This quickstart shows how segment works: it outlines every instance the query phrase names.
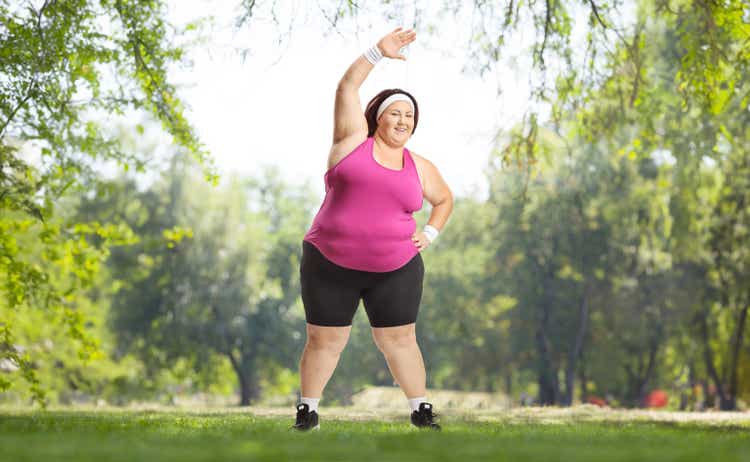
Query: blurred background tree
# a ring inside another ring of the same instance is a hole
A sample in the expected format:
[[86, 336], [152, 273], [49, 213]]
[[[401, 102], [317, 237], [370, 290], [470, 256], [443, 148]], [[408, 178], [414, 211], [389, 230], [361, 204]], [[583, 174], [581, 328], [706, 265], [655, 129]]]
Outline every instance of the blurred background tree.
[[[672, 407], [737, 409], [750, 393], [750, 346], [746, 336], [750, 293], [749, 113], [750, 7], [741, 0], [645, 0], [637, 2], [475, 2], [466, 67], [480, 75], [497, 65], [521, 31], [534, 32], [527, 54], [530, 88], [528, 110], [512, 130], [498, 133], [496, 147], [487, 155], [488, 201], [458, 196], [446, 231], [424, 255], [427, 275], [417, 335], [428, 367], [428, 387], [499, 392], [515, 397], [533, 395], [537, 404], [568, 405], [605, 398], [613, 405], [644, 406], [648, 392], [661, 387], [683, 396]], [[304, 344], [304, 321], [297, 276], [302, 236], [318, 208], [311, 188], [290, 187], [272, 167], [248, 178], [234, 177], [220, 189], [213, 161], [184, 115], [184, 105], [167, 76], [168, 65], [181, 63], [201, 21], [179, 29], [168, 22], [163, 1], [48, 1], [23, 3], [0, 1], [0, 86], [0, 293], [0, 396], [8, 402], [30, 396], [44, 405], [47, 391], [55, 401], [70, 402], [86, 395], [121, 404], [133, 399], [168, 399], [181, 392], [237, 393], [243, 406], [274, 395], [290, 397], [298, 385], [297, 362]], [[364, 386], [393, 384], [382, 356], [372, 343], [365, 316], [358, 313], [350, 342], [326, 393], [344, 405]], [[459, 2], [378, 2], [385, 18], [404, 18], [407, 7], [419, 32], [438, 34], [441, 19], [456, 13]], [[324, 2], [319, 9], [333, 30], [346, 21], [356, 21], [361, 6], [354, 2]], [[155, 126], [172, 137], [163, 167], [157, 164], [156, 146], [141, 141]], [[254, 14], [269, 2], [241, 2], [236, 28], [251, 27]], [[97, 170], [103, 161], [115, 161], [124, 171], [118, 181], [101, 179]], [[35, 145], [42, 156], [33, 163], [24, 152]], [[420, 228], [429, 217], [429, 205], [415, 216]], [[135, 113], [149, 116], [150, 123], [133, 123]]]

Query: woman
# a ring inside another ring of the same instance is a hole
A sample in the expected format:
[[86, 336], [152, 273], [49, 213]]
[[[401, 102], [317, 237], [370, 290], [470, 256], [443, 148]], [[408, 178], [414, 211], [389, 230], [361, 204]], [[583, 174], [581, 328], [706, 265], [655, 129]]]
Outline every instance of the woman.
[[[420, 252], [428, 247], [445, 224], [452, 210], [452, 193], [437, 169], [430, 161], [406, 149], [405, 145], [416, 129], [419, 114], [416, 101], [408, 92], [398, 89], [384, 90], [371, 100], [363, 115], [357, 91], [376, 63], [383, 57], [406, 60], [399, 50], [416, 39], [416, 33], [399, 27], [385, 36], [352, 63], [338, 84], [335, 101], [333, 142], [325, 175], [326, 196], [302, 243], [303, 251], [300, 266], [301, 293], [306, 315], [307, 340], [300, 364], [302, 394], [293, 428], [301, 430], [319, 429], [318, 402], [348, 340], [354, 314], [362, 297], [375, 342], [384, 355], [390, 370], [410, 404], [412, 425], [422, 428], [441, 429], [426, 398], [426, 375], [422, 356], [416, 341], [415, 324], [421, 298], [424, 267]], [[412, 213], [422, 208], [423, 197], [434, 206], [424, 231], [417, 232]]]

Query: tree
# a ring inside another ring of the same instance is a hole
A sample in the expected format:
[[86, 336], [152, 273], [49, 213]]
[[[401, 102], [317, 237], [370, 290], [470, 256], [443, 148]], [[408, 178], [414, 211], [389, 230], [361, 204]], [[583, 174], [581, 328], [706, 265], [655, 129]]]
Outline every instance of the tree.
[[[140, 221], [130, 223], [143, 240], [139, 244], [118, 250], [110, 261], [111, 269], [123, 285], [113, 300], [113, 325], [123, 351], [134, 351], [156, 372], [182, 357], [199, 370], [210, 369], [213, 355], [224, 356], [231, 364], [237, 377], [241, 405], [249, 405], [261, 397], [260, 381], [278, 367], [290, 367], [296, 360], [294, 353], [299, 349], [304, 326], [300, 304], [297, 269], [301, 248], [298, 238], [303, 231], [311, 198], [303, 189], [296, 192], [280, 180], [277, 171], [268, 169], [261, 178], [244, 181], [235, 178], [224, 190], [212, 192], [191, 174], [190, 168], [174, 162], [164, 182], [133, 198], [143, 205]], [[173, 236], [172, 241], [165, 245], [162, 236]]]
[[[184, 31], [176, 30], [166, 22], [163, 1], [143, 1], [105, 0], [98, 2], [79, 0], [17, 3], [5, 0], [0, 2], [0, 42], [2, 94], [0, 101], [0, 244], [0, 284], [1, 290], [0, 356], [18, 364], [27, 380], [38, 385], [28, 355], [21, 355], [15, 345], [10, 313], [26, 310], [63, 311], [65, 316], [50, 319], [62, 319], [71, 337], [81, 341], [81, 352], [96, 352], [96, 342], [82, 328], [81, 315], [66, 301], [66, 297], [90, 283], [95, 273], [92, 262], [104, 258], [113, 239], [128, 238], [99, 223], [57, 223], [54, 219], [56, 201], [70, 188], [75, 188], [97, 175], [92, 166], [94, 160], [108, 160], [143, 171], [147, 161], [138, 153], [124, 151], [116, 138], [107, 136], [106, 127], [99, 123], [97, 114], [123, 115], [130, 109], [149, 114], [159, 120], [175, 142], [204, 164], [206, 177], [215, 182], [216, 176], [207, 153], [183, 115], [183, 105], [166, 76], [167, 65], [181, 60], [183, 51], [173, 40], [197, 26], [191, 23]], [[24, 253], [18, 245], [19, 240], [36, 233], [42, 245], [36, 259]], [[41, 165], [33, 165], [18, 148], [33, 144], [40, 148]], [[99, 249], [87, 247], [86, 242], [98, 235], [106, 238]], [[66, 285], [56, 285], [58, 271], [73, 277]], [[35, 400], [45, 404], [43, 388], [35, 386]], [[8, 380], [0, 377], [0, 391], [11, 386]]]

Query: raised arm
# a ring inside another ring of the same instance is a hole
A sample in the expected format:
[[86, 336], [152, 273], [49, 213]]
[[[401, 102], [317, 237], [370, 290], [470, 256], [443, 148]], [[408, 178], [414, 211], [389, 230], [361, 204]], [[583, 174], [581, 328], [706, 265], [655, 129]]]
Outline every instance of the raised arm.
[[[368, 129], [367, 124], [360, 101], [358, 92], [362, 84], [374, 66], [361, 54], [349, 67], [339, 82], [336, 91], [334, 114], [334, 126], [333, 141], [334, 145], [346, 138], [356, 134], [366, 136]], [[400, 26], [376, 42], [381, 54], [385, 57], [406, 60], [405, 56], [399, 53], [400, 49], [415, 40], [417, 34], [412, 30], [403, 31]]]

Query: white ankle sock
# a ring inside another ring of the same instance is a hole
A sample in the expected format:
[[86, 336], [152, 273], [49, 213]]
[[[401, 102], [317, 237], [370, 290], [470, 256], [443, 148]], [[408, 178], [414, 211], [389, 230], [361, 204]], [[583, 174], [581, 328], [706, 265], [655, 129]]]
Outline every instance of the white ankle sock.
[[412, 411], [417, 411], [419, 408], [420, 403], [425, 402], [427, 402], [426, 397], [416, 397], [418, 398], [408, 399], [408, 402]]
[[310, 412], [315, 411], [317, 411], [318, 407], [318, 403], [320, 400], [320, 398], [315, 398], [301, 397], [300, 399], [300, 403], [304, 403], [308, 404]]

